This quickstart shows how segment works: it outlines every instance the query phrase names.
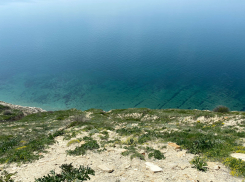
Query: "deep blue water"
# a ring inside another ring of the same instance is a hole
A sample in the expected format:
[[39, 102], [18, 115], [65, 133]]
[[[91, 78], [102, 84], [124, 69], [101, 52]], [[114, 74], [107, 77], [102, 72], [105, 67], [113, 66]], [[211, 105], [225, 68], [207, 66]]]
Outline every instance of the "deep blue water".
[[106, 110], [119, 108], [144, 107], [155, 109], [164, 108], [199, 109], [212, 109], [218, 105], [226, 105], [232, 110], [245, 110], [245, 1], [241, 0], [208, 0], [204, 1], [188, 0], [144, 0], [43, 0], [0, 0], [0, 100], [16, 104], [40, 107], [49, 110], [76, 108], [80, 109], [99, 108]]

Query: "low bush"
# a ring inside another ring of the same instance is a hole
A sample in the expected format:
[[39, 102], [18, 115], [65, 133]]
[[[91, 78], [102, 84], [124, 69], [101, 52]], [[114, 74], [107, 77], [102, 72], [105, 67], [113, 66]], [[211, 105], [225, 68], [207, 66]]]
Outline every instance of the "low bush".
[[87, 122], [89, 119], [87, 118], [86, 117], [83, 113], [82, 115], [75, 115], [73, 119], [73, 122], [69, 124], [70, 125], [66, 127], [69, 128], [75, 126], [80, 126]]
[[68, 150], [66, 151], [68, 155], [84, 155], [88, 149], [89, 150], [99, 149], [100, 147], [96, 140], [90, 140], [88, 141], [84, 144], [80, 146], [75, 148], [74, 150]]
[[225, 165], [231, 169], [231, 175], [236, 176], [243, 176], [244, 178], [245, 174], [245, 162], [240, 159], [238, 159], [231, 157], [227, 157], [229, 158], [226, 158], [223, 162]]
[[149, 153], [148, 157], [150, 158], [153, 157], [156, 159], [161, 160], [161, 159], [165, 159], [165, 156], [158, 150], [154, 150], [153, 152]]
[[11, 110], [6, 110], [2, 113], [5, 115], [12, 115], [13, 114]]
[[213, 109], [213, 112], [228, 113], [230, 111], [228, 107], [220, 105], [221, 106], [217, 106], [217, 107]]

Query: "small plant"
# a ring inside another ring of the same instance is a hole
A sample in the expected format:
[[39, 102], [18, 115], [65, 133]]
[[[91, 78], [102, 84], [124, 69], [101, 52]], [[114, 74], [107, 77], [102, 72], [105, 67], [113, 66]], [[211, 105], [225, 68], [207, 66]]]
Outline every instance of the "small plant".
[[14, 182], [14, 181], [11, 177], [17, 173], [18, 172], [12, 173], [8, 173], [5, 169], [1, 174], [2, 176], [0, 178], [0, 182]]
[[100, 133], [104, 135], [105, 136], [99, 135], [99, 136], [101, 140], [108, 140], [109, 138], [109, 133], [107, 131], [103, 131]]
[[68, 182], [72, 182], [76, 180], [83, 181], [89, 180], [90, 179], [89, 174], [92, 175], [96, 174], [95, 173], [95, 171], [89, 167], [80, 166], [78, 169], [73, 167], [71, 162], [71, 164], [64, 164], [59, 167], [63, 170], [62, 171], [61, 174], [56, 174], [54, 170], [50, 171], [50, 174], [46, 175], [48, 176], [44, 176], [41, 178], [35, 179], [35, 182], [61, 182], [65, 181]]
[[148, 157], [150, 158], [153, 157], [156, 159], [161, 160], [161, 159], [165, 159], [165, 156], [158, 150], [154, 150], [153, 152], [149, 153]]
[[228, 113], [230, 111], [228, 107], [220, 105], [221, 106], [217, 106], [217, 107], [213, 109], [213, 112]]
[[145, 160], [145, 159], [144, 155], [137, 152], [133, 154], [130, 156], [131, 161], [133, 158], [139, 158], [141, 160]]
[[128, 150], [121, 153], [123, 156], [129, 156], [127, 155], [132, 154], [130, 157], [131, 161], [133, 158], [137, 158], [137, 157], [142, 160], [146, 160], [145, 159], [144, 155], [139, 153], [140, 152], [137, 152], [135, 147], [131, 146], [127, 147], [124, 148]]
[[200, 171], [206, 172], [207, 170], [207, 164], [202, 157], [201, 159], [200, 156], [195, 156], [193, 160], [190, 161], [190, 164], [192, 164], [194, 168], [195, 168]]
[[89, 150], [99, 149], [100, 147], [97, 142], [96, 140], [90, 140], [88, 141], [84, 144], [78, 147], [77, 147], [73, 150], [68, 150], [66, 151], [68, 155], [84, 155], [88, 149]]

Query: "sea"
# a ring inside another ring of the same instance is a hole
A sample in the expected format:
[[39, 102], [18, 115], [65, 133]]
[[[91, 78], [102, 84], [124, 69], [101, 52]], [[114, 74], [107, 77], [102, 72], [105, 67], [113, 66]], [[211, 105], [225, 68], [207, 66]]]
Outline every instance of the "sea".
[[53, 0], [0, 0], [0, 100], [14, 104], [35, 107], [40, 107], [47, 110], [59, 110], [75, 108], [85, 110], [92, 108], [102, 109], [106, 111], [113, 109], [136, 108], [165, 109], [170, 108], [211, 110], [220, 105], [224, 105], [235, 111], [245, 111], [245, 0], [207, 0], [203, 1], [191, 0]]

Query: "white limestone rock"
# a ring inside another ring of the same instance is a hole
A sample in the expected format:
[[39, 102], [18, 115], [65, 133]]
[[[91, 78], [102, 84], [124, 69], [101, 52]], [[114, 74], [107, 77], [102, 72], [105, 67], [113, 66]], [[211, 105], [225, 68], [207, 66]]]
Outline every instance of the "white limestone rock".
[[154, 173], [158, 172], [162, 172], [163, 170], [163, 169], [156, 165], [152, 163], [148, 162], [144, 163], [146, 164], [146, 168], [148, 168]]
[[103, 165], [99, 165], [98, 168], [99, 168], [103, 171], [110, 173], [112, 173], [114, 171], [113, 167], [108, 165], [102, 164]]

